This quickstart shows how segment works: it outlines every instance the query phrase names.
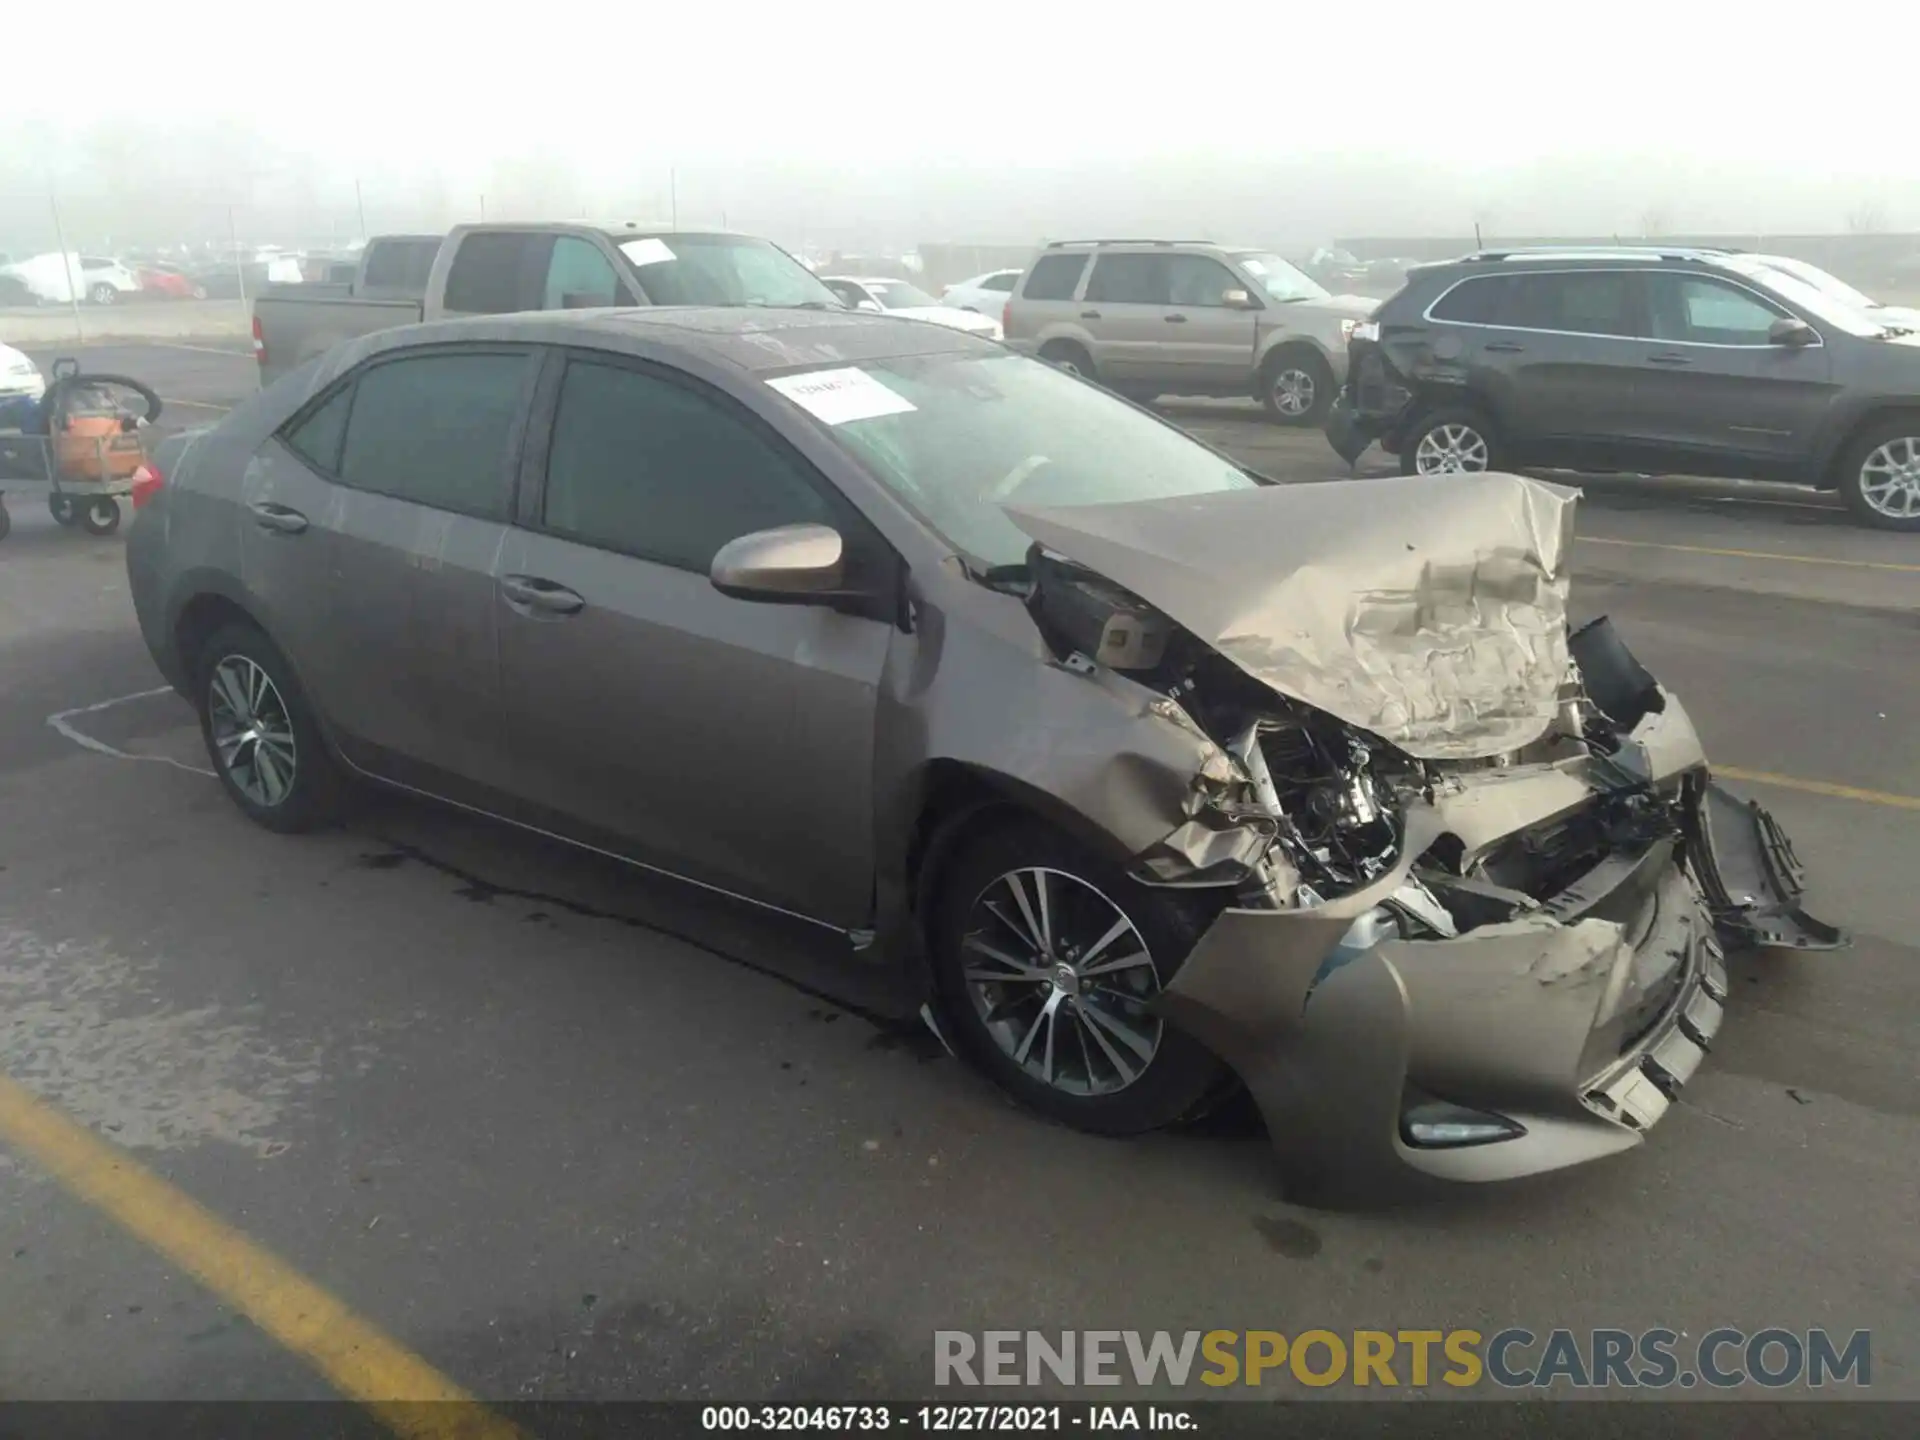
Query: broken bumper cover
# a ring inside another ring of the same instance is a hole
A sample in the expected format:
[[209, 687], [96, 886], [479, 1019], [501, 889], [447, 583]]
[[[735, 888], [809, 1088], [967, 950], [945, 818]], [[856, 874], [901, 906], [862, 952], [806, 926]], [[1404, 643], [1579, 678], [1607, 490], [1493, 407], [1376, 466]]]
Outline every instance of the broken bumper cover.
[[[1681, 798], [1695, 822], [1687, 831], [1608, 858], [1538, 909], [1449, 938], [1354, 944], [1358, 922], [1401, 886], [1415, 858], [1443, 833], [1462, 840], [1469, 854], [1568, 810], [1574, 774], [1564, 766], [1509, 772], [1410, 813], [1404, 859], [1367, 889], [1307, 910], [1226, 910], [1205, 933], [1162, 997], [1164, 1013], [1234, 1066], [1258, 1105], [1290, 1179], [1327, 1196], [1375, 1194], [1421, 1181], [1496, 1181], [1582, 1163], [1638, 1145], [1698, 1068], [1719, 1028], [1728, 989], [1723, 947], [1755, 934], [1810, 949], [1844, 940], [1800, 911], [1791, 855], [1771, 818], [1708, 784], [1693, 729], [1677, 703], [1636, 730], [1632, 767]], [[1444, 1117], [1435, 1134], [1454, 1137], [1423, 1144], [1414, 1116]]]

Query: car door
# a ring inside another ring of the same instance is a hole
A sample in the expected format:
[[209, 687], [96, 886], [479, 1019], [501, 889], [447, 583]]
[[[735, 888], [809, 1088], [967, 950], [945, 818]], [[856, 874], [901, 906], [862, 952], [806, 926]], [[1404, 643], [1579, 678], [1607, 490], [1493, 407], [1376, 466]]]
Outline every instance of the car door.
[[1167, 319], [1171, 309], [1170, 278], [1166, 253], [1103, 250], [1097, 253], [1086, 286], [1079, 316], [1092, 340], [1092, 358], [1101, 379], [1121, 382], [1150, 380], [1172, 384], [1179, 370], [1173, 354], [1173, 326]]
[[342, 501], [331, 521], [330, 555], [335, 581], [326, 618], [338, 649], [328, 679], [329, 711], [351, 760], [376, 774], [453, 798], [480, 804], [505, 781], [506, 755], [500, 710], [495, 566], [510, 514], [513, 479], [533, 389], [537, 352], [526, 346], [461, 345], [401, 351], [369, 363], [356, 377], [339, 460]]
[[[1252, 374], [1258, 320], [1247, 285], [1220, 261], [1204, 255], [1174, 255], [1167, 257], [1170, 309], [1161, 317], [1167, 334], [1166, 356], [1180, 378], [1191, 380], [1201, 392], [1230, 388], [1244, 394]], [[1248, 299], [1244, 305], [1229, 307], [1225, 297], [1234, 292]]]
[[1637, 274], [1632, 269], [1524, 270], [1467, 280], [1441, 297], [1427, 312], [1437, 326], [1430, 345], [1437, 366], [1492, 409], [1518, 458], [1549, 465], [1613, 464], [1638, 441], [1634, 410], [1638, 354], [1646, 328]]
[[872, 768], [877, 689], [891, 631], [886, 622], [825, 607], [752, 603], [722, 595], [708, 580], [711, 558], [725, 542], [762, 529], [808, 521], [834, 525], [848, 542], [850, 584], [866, 572], [880, 542], [855, 512], [784, 441], [733, 399], [674, 370], [582, 352], [555, 359], [541, 410], [553, 418], [527, 460], [528, 499], [497, 566], [501, 664], [516, 794], [559, 831], [702, 883], [847, 929], [864, 925], [871, 908], [874, 861]]
[[1793, 471], [1810, 452], [1834, 397], [1830, 349], [1820, 340], [1794, 345], [1773, 342], [1770, 333], [1777, 320], [1795, 317], [1784, 305], [1743, 284], [1713, 276], [1665, 271], [1647, 275], [1651, 340], [1640, 347], [1639, 403], [1650, 437], [1671, 467], [1761, 478]]

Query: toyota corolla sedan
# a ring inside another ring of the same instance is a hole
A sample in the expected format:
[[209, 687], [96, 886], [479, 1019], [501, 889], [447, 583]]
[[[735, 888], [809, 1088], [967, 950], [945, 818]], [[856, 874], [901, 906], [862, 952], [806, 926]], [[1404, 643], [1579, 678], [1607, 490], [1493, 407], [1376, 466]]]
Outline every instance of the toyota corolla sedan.
[[485, 317], [367, 335], [271, 385], [212, 429], [173, 442], [127, 546], [133, 596], [154, 659], [197, 709], [220, 782], [245, 816], [276, 832], [304, 831], [333, 817], [355, 782], [380, 782], [621, 857], [823, 943], [1036, 1111], [1091, 1131], [1125, 1135], [1181, 1121], [1244, 1084], [1296, 1183], [1335, 1194], [1419, 1178], [1488, 1181], [1584, 1162], [1640, 1144], [1692, 1076], [1722, 1023], [1729, 948], [1842, 943], [1800, 908], [1799, 868], [1773, 819], [1713, 783], [1689, 717], [1603, 620], [1570, 633], [1565, 602], [1575, 492], [1501, 473], [1277, 487], [1099, 387], [966, 334], [858, 313], [665, 309]]

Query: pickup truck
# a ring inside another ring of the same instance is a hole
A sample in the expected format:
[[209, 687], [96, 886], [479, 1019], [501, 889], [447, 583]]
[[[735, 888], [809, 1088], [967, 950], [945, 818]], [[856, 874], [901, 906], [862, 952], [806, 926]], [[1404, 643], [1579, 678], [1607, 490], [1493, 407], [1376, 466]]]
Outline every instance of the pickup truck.
[[369, 240], [350, 283], [270, 285], [253, 302], [253, 344], [263, 386], [348, 339], [399, 325], [461, 315], [638, 305], [753, 305], [841, 309], [841, 303], [803, 264], [769, 241], [743, 235], [620, 225], [552, 224], [477, 224], [457, 227], [446, 236], [381, 236]]

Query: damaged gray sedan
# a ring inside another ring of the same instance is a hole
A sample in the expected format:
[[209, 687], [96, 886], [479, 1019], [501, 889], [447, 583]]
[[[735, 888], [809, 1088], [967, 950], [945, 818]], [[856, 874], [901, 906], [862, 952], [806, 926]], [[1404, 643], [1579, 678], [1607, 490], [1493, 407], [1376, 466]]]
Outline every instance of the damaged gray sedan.
[[1481, 1182], [1571, 1165], [1638, 1144], [1690, 1078], [1721, 1025], [1731, 947], [1832, 947], [1843, 937], [1800, 910], [1800, 869], [1773, 819], [1712, 783], [1693, 725], [1603, 620], [1570, 633], [1565, 606], [1574, 492], [1503, 474], [1275, 487], [1136, 407], [1079, 380], [960, 333], [854, 313], [653, 310], [494, 317], [392, 330], [348, 344], [158, 457], [168, 479], [134, 525], [127, 560], [142, 631], [163, 672], [199, 709], [211, 760], [236, 805], [271, 830], [300, 831], [332, 817], [354, 778], [383, 782], [595, 849], [739, 902], [832, 955], [903, 1017], [923, 1012], [994, 1080], [1037, 1110], [1093, 1132], [1131, 1134], [1191, 1117], [1244, 1083], [1296, 1182], [1338, 1193], [1424, 1176]]

